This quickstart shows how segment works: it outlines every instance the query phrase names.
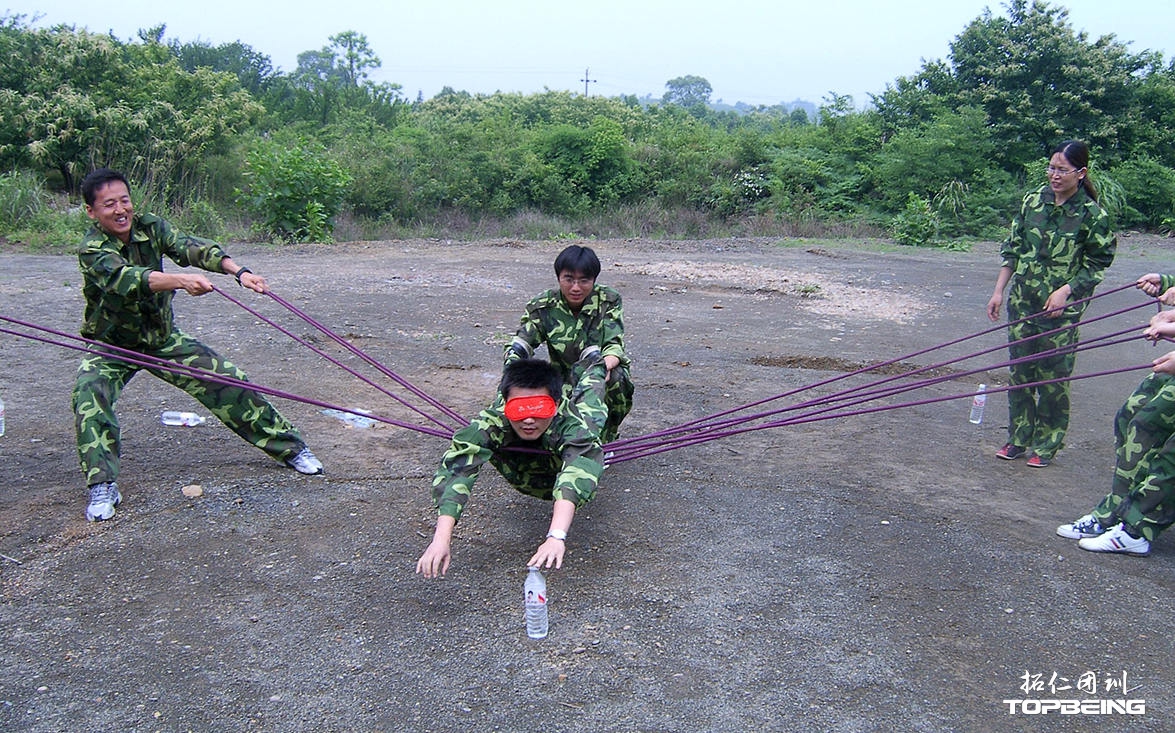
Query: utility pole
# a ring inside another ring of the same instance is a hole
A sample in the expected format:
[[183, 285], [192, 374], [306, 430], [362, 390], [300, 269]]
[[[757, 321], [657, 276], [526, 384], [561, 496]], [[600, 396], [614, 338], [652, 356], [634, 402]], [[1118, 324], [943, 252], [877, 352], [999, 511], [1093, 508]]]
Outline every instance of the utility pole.
[[589, 78], [589, 74], [590, 68], [585, 68], [584, 78], [580, 80], [584, 83], [584, 96], [587, 97], [588, 95], [588, 87], [589, 83], [596, 83], [597, 80]]

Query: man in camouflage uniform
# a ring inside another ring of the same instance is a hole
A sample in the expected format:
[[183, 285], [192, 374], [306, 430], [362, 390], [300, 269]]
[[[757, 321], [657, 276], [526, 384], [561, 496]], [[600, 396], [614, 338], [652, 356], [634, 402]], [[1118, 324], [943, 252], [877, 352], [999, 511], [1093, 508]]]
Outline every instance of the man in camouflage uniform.
[[[263, 294], [268, 288], [265, 279], [234, 263], [217, 243], [177, 232], [167, 221], [150, 214], [134, 215], [127, 179], [120, 173], [106, 168], [93, 171], [81, 184], [86, 211], [95, 224], [85, 236], [79, 251], [85, 308], [82, 336], [120, 348], [242, 381], [248, 379], [240, 369], [173, 325], [172, 297], [177, 289], [196, 296], [212, 292], [212, 283], [201, 273], [164, 273], [162, 259], [166, 256], [180, 266], [233, 275], [242, 286]], [[305, 474], [322, 473], [322, 465], [307, 448], [299, 433], [260, 393], [244, 388], [206, 381], [170, 371], [128, 363], [113, 351], [86, 355], [79, 367], [72, 396], [79, 458], [91, 496], [86, 515], [89, 521], [110, 520], [121, 499], [116, 480], [120, 469], [120, 430], [114, 406], [127, 382], [142, 368], [189, 393], [236, 433], [277, 460]]]
[[547, 537], [527, 563], [536, 567], [561, 567], [567, 534], [577, 509], [593, 499], [603, 467], [603, 452], [598, 437], [606, 412], [602, 401], [607, 370], [602, 358], [595, 351], [574, 367], [583, 376], [580, 382], [565, 391], [559, 370], [546, 360], [518, 359], [505, 366], [497, 399], [455, 435], [433, 479], [432, 496], [439, 515], [431, 543], [417, 563], [417, 572], [430, 579], [447, 573], [451, 559], [450, 549], [453, 530], [465, 507], [481, 467], [488, 462], [519, 492], [554, 502]]
[[[1079, 540], [1079, 546], [1085, 550], [1145, 556], [1150, 553], [1150, 545], [1160, 533], [1175, 522], [1175, 350], [1154, 360], [1152, 373], [1145, 378], [1117, 412], [1114, 426], [1116, 462], [1110, 491], [1090, 513], [1069, 524], [1057, 528], [1057, 535]], [[1138, 286], [1151, 295], [1162, 294], [1163, 303], [1175, 306], [1175, 276], [1151, 273], [1140, 278]], [[1167, 310], [1153, 317], [1145, 333], [1152, 340], [1175, 337], [1175, 311]]]
[[[1007, 303], [1009, 322], [1009, 349], [1012, 360], [1026, 360], [1010, 366], [1010, 384], [1028, 384], [1071, 376], [1076, 361], [1072, 349], [1078, 341], [1078, 325], [1087, 304], [1068, 304], [1069, 300], [1082, 300], [1092, 295], [1114, 258], [1117, 241], [1105, 211], [1097, 203], [1086, 180], [1084, 162], [1089, 156], [1084, 144], [1071, 141], [1060, 146], [1049, 162], [1049, 183], [1025, 196], [1007, 241], [1001, 247], [1001, 267], [994, 293], [987, 306], [990, 320], [998, 320], [1004, 287], [1011, 282]], [[1046, 467], [1063, 446], [1070, 413], [1070, 385], [1068, 380], [1008, 391], [1009, 422], [1007, 443], [996, 456], [1011, 460], [1030, 452], [1028, 466]], [[1086, 156], [1079, 165], [1065, 157], [1070, 144], [1082, 145]], [[1032, 357], [1055, 349], [1060, 350], [1051, 356]]]
[[581, 376], [574, 366], [593, 347], [601, 353], [608, 371], [605, 401], [608, 415], [601, 431], [601, 442], [607, 443], [617, 438], [621, 422], [632, 409], [634, 389], [630, 376], [630, 361], [625, 351], [622, 298], [617, 290], [595, 284], [601, 269], [598, 257], [590, 248], [574, 245], [564, 249], [556, 259], [554, 267], [558, 280], [558, 288], [549, 289], [531, 300], [527, 305], [517, 332], [504, 354], [504, 363], [532, 357], [540, 344], [546, 343], [549, 359], [562, 373], [566, 390], [579, 383]]

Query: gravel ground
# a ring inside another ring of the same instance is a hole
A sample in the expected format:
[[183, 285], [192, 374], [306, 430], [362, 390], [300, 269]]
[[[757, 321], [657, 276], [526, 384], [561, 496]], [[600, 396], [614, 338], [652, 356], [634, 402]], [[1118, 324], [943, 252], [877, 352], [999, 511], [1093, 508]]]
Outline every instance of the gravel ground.
[[[165, 428], [158, 419], [162, 409], [201, 409], [185, 395], [144, 374], [133, 380], [118, 403], [124, 434], [121, 508], [110, 523], [87, 524], [68, 404], [78, 352], [4, 333], [0, 389], [9, 413], [0, 453], [8, 490], [0, 492], [0, 729], [17, 731], [800, 731], [1084, 731], [1170, 729], [1175, 707], [1170, 620], [1175, 614], [1175, 538], [1162, 536], [1147, 559], [1089, 554], [1052, 531], [1089, 509], [1109, 485], [1112, 415], [1146, 371], [1141, 369], [1076, 382], [1069, 445], [1047, 470], [993, 459], [1006, 429], [1006, 401], [995, 391], [981, 426], [966, 422], [975, 383], [1004, 384], [1001, 368], [944, 382], [900, 399], [959, 395], [961, 399], [753, 432], [613, 465], [606, 473], [597, 499], [576, 516], [564, 569], [550, 573], [551, 635], [539, 643], [525, 638], [521, 606], [524, 563], [543, 536], [550, 506], [515, 493], [493, 471], [485, 471], [458, 531], [449, 577], [427, 582], [412, 573], [434, 522], [427, 489], [445, 440], [390, 425], [353, 429], [304, 402], [278, 401], [328, 467], [325, 476], [305, 477], [276, 465], [214, 420], [197, 428]], [[990, 327], [983, 312], [999, 264], [991, 242], [959, 254], [872, 243], [745, 240], [673, 241], [590, 241], [606, 265], [600, 280], [623, 292], [638, 396], [624, 433], [629, 438], [794, 389], [818, 398], [839, 388], [822, 382], [879, 360], [919, 367], [995, 346], [996, 351], [955, 370], [1004, 361], [1001, 332], [930, 354], [917, 352]], [[394, 241], [296, 247], [229, 246], [236, 260], [268, 276], [276, 292], [442, 403], [470, 416], [491, 397], [502, 349], [527, 298], [553, 283], [551, 264], [565, 242]], [[255, 382], [323, 402], [417, 423], [416, 415], [216, 294], [176, 300], [179, 323], [246, 369]], [[82, 309], [74, 258], [22, 254], [0, 250], [0, 315], [75, 334]], [[1128, 236], [1102, 290], [1175, 265], [1171, 240]], [[1005, 700], [1146, 699], [1141, 715], [1010, 714]], [[269, 300], [219, 278], [226, 292], [358, 370], [359, 361]], [[1157, 349], [1141, 342], [1080, 355], [1080, 374], [1147, 364]], [[1143, 323], [1144, 310], [1083, 327], [1086, 338]], [[1137, 291], [1125, 291], [1094, 301], [1091, 317], [1139, 303]], [[1103, 688], [1126, 677], [1129, 692]], [[1093, 674], [1095, 694], [1076, 689]]]

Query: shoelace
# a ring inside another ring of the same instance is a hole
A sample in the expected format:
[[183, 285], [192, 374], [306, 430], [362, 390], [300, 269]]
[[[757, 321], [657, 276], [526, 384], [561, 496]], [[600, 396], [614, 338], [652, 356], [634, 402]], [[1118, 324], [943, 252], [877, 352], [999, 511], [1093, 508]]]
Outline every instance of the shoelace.
[[91, 491], [91, 503], [106, 503], [113, 504], [117, 495], [117, 489], [115, 485], [111, 483], [104, 483], [94, 487]]

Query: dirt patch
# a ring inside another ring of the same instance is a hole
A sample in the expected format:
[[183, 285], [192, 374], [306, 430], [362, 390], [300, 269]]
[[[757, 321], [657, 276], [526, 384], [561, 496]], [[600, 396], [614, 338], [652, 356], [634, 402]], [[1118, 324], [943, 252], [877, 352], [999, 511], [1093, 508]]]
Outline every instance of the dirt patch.
[[[788, 270], [769, 265], [702, 262], [682, 261], [652, 263], [634, 267], [637, 273], [676, 281], [742, 291], [761, 296], [784, 295], [797, 297], [799, 306], [816, 315], [852, 316], [870, 319], [907, 323], [930, 309], [930, 304], [917, 296], [901, 292], [897, 289], [866, 287], [817, 272]], [[829, 256], [827, 250], [808, 250], [813, 254]]]
[[[854, 385], [942, 363], [932, 375], [959, 377], [930, 385], [901, 409], [741, 434], [612, 465], [596, 500], [576, 516], [564, 569], [549, 574], [552, 634], [541, 644], [526, 640], [520, 603], [525, 561], [543, 536], [550, 506], [515, 493], [491, 470], [483, 474], [457, 533], [453, 570], [442, 581], [426, 582], [411, 572], [432, 531], [429, 482], [446, 441], [385, 423], [358, 429], [302, 401], [279, 402], [328, 467], [323, 477], [302, 477], [275, 464], [215, 422], [183, 430], [158, 424], [162, 409], [201, 409], [185, 395], [144, 374], [131, 381], [118, 404], [123, 436], [122, 506], [113, 522], [87, 525], [68, 403], [78, 353], [5, 333], [0, 391], [8, 408], [8, 432], [0, 441], [6, 491], [0, 493], [1, 730], [442, 731], [547, 729], [573, 731], [791, 730], [872, 731], [1162, 729], [1175, 703], [1171, 636], [1161, 633], [1175, 612], [1175, 544], [1163, 535], [1148, 559], [1090, 555], [1052, 531], [1085, 511], [1109, 486], [1112, 415], [1145, 372], [1141, 369], [1077, 381], [1068, 446], [1047, 470], [993, 459], [1007, 425], [1001, 392], [991, 394], [984, 424], [969, 424], [967, 399], [978, 381], [1000, 384], [1002, 370], [957, 375], [1004, 359], [1001, 331], [927, 355], [924, 350], [991, 327], [983, 313], [999, 261], [991, 242], [964, 254], [901, 248], [871, 242], [813, 243], [752, 240], [674, 242], [590, 241], [606, 265], [600, 281], [622, 291], [638, 395], [623, 435], [638, 436], [788, 391], [812, 399], [841, 388], [813, 386], [834, 376]], [[293, 247], [229, 246], [235, 258], [268, 277], [277, 292], [439, 402], [470, 416], [488, 400], [500, 371], [500, 355], [527, 298], [552, 284], [551, 261], [566, 242], [408, 241]], [[177, 299], [178, 321], [266, 385], [346, 408], [427, 426], [426, 419], [217, 296]], [[0, 313], [74, 334], [81, 317], [79, 280], [73, 258], [0, 253]], [[1147, 707], [1140, 716], [1011, 716], [1005, 699], [1079, 697], [1070, 690], [1021, 689], [1027, 683], [1073, 683], [1088, 672], [1103, 683], [1124, 678]], [[1170, 241], [1126, 237], [1104, 289], [1175, 266]], [[406, 392], [264, 297], [247, 303], [398, 396]], [[1080, 375], [1146, 365], [1157, 353], [1143, 342], [1081, 354]], [[1139, 303], [1134, 291], [1095, 301], [1090, 317]], [[1146, 319], [1143, 312], [1082, 328], [1087, 339]], [[227, 293], [243, 296], [229, 277], [217, 279]], [[950, 361], [994, 346], [979, 360]]]

